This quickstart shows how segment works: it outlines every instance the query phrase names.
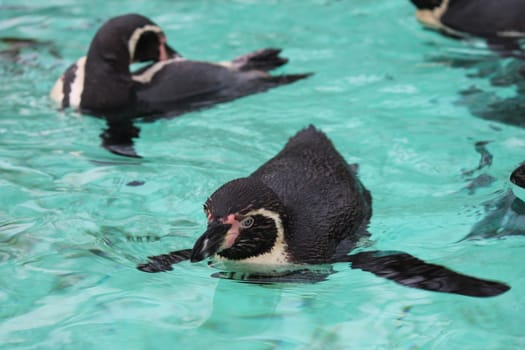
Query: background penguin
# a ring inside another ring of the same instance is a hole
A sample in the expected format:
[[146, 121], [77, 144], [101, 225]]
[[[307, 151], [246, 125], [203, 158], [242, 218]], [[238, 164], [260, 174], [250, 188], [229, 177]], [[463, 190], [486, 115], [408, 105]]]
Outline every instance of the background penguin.
[[512, 190], [516, 197], [520, 199], [521, 201], [525, 201], [525, 163], [523, 163], [519, 166], [512, 172], [510, 176], [510, 180], [512, 184]]
[[525, 235], [525, 163], [517, 167], [510, 175], [511, 189], [504, 193], [495, 200], [484, 203], [485, 210], [487, 214], [482, 220], [478, 222], [472, 227], [471, 232], [463, 239], [473, 239], [502, 238], [507, 236], [520, 235]]
[[227, 270], [240, 272], [243, 279], [259, 281], [265, 276], [283, 275], [321, 264], [329, 264], [339, 262], [350, 262], [352, 268], [365, 270], [407, 286], [436, 291], [462, 294], [472, 296], [495, 296], [511, 288], [501, 283], [478, 279], [460, 274], [438, 265], [429, 264], [403, 252], [364, 251], [349, 255], [347, 254], [358, 246], [359, 240], [368, 236], [366, 228], [372, 213], [371, 204], [371, 195], [358, 179], [354, 169], [350, 167], [323, 133], [310, 126], [290, 139], [282, 151], [249, 176], [228, 182], [212, 194], [203, 206], [208, 222], [208, 229], [196, 242], [192, 250], [187, 249], [149, 258], [149, 262], [138, 266], [140, 270], [148, 272], [171, 270], [171, 264], [188, 259], [195, 262], [211, 257], [212, 263]]
[[442, 32], [453, 37], [463, 37], [474, 36], [486, 39], [491, 48], [503, 54], [525, 59], [525, 54], [519, 44], [519, 40], [525, 38], [525, 0], [410, 0], [417, 8], [416, 16], [418, 20], [428, 27]]
[[[146, 17], [135, 14], [128, 14], [112, 18], [103, 24], [92, 40], [87, 55], [68, 68], [52, 89], [50, 95], [62, 108], [73, 107], [85, 113], [103, 117], [108, 121], [109, 129], [102, 135], [104, 147], [115, 153], [130, 156], [137, 156], [132, 146], [132, 138], [137, 137], [139, 130], [131, 124], [131, 119], [141, 117], [177, 116], [184, 113], [266, 90], [305, 78], [311, 74], [304, 74], [271, 76], [267, 72], [286, 63], [287, 59], [279, 57], [280, 49], [262, 49], [224, 63], [215, 63], [186, 60], [166, 44], [166, 38], [160, 27]], [[153, 61], [152, 64], [134, 73], [130, 72], [129, 63]]]

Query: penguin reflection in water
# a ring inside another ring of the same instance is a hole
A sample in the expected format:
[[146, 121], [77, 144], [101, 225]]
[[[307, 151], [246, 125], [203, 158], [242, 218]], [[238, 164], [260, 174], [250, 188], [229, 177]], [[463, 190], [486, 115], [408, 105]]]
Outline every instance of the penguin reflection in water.
[[[73, 107], [81, 112], [105, 118], [109, 128], [101, 135], [104, 147], [114, 153], [126, 156], [137, 157], [133, 144], [133, 138], [138, 137], [139, 129], [132, 124], [133, 118], [145, 118], [172, 117], [252, 94], [258, 93], [308, 77], [311, 74], [300, 74], [272, 76], [267, 72], [287, 63], [287, 59], [279, 56], [281, 49], [262, 49], [239, 57], [231, 61], [217, 63], [189, 60], [185, 59], [167, 44], [165, 35], [159, 26], [144, 16], [133, 14], [128, 14], [112, 18], [103, 24], [92, 40], [87, 55], [68, 68], [52, 89], [51, 98], [59, 103], [62, 108]], [[130, 73], [130, 63], [153, 62], [135, 72]]]
[[507, 291], [510, 287], [502, 283], [480, 279], [458, 273], [441, 266], [427, 263], [404, 252], [390, 251], [360, 251], [349, 255], [358, 245], [360, 240], [369, 236], [367, 228], [372, 212], [370, 193], [359, 180], [354, 168], [347, 163], [324, 134], [311, 126], [292, 137], [281, 152], [247, 177], [234, 180], [223, 185], [209, 197], [204, 206], [204, 210], [208, 223], [207, 231], [195, 242], [193, 249], [185, 249], [158, 256], [149, 257], [149, 261], [138, 266], [139, 271], [152, 272], [172, 270], [172, 265], [188, 259], [192, 262], [198, 262], [210, 257], [210, 263], [224, 270], [221, 276], [260, 283], [308, 279], [325, 266], [325, 276], [332, 263], [349, 262], [352, 268], [367, 271], [409, 287], [481, 297], [494, 296]]

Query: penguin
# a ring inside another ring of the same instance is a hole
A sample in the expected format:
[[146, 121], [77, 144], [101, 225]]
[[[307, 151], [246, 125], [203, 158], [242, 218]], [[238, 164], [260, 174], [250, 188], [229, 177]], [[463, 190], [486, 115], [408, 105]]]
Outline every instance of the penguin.
[[497, 1], [489, 0], [410, 0], [417, 7], [416, 18], [427, 27], [439, 31], [446, 35], [457, 38], [477, 37], [485, 39], [490, 47], [501, 54], [525, 59], [525, 54], [520, 46], [519, 40], [525, 38], [525, 0], [501, 0]]
[[487, 215], [481, 220], [474, 224], [468, 235], [461, 240], [497, 239], [504, 238], [510, 236], [525, 236], [525, 202], [514, 191], [509, 189], [495, 199], [483, 203], [484, 210]]
[[[230, 61], [217, 63], [185, 59], [167, 44], [166, 36], [160, 27], [148, 18], [138, 14], [127, 14], [112, 18], [105, 22], [93, 37], [86, 56], [81, 58], [71, 65], [57, 81], [50, 92], [51, 99], [57, 102], [61, 108], [73, 107], [83, 113], [105, 118], [108, 123], [108, 130], [102, 134], [103, 146], [113, 153], [130, 156], [137, 156], [132, 147], [133, 143], [132, 139], [138, 137], [139, 131], [130, 120], [137, 118], [175, 117], [182, 114], [294, 82], [309, 77], [311, 73], [272, 76], [268, 72], [288, 62], [286, 58], [280, 56], [281, 49], [266, 48], [240, 56]], [[150, 62], [150, 64], [134, 72], [130, 72], [130, 63]]]
[[521, 164], [515, 169], [514, 169], [510, 176], [510, 180], [512, 185], [512, 191], [517, 198], [524, 202], [525, 202], [525, 162]]
[[525, 163], [523, 163], [511, 172], [510, 179], [511, 188], [506, 191], [496, 199], [484, 203], [484, 208], [487, 215], [473, 226], [470, 233], [462, 240], [468, 240], [494, 238], [503, 238], [508, 236], [525, 235]]
[[364, 270], [406, 286], [428, 290], [480, 297], [496, 296], [510, 289], [509, 285], [498, 282], [485, 280], [461, 274], [439, 265], [427, 263], [404, 252], [363, 250], [362, 243], [370, 234], [367, 229], [372, 213], [372, 197], [358, 177], [356, 167], [349, 165], [324, 133], [311, 125], [294, 135], [279, 153], [248, 176], [230, 181], [220, 187], [204, 203], [204, 213], [207, 219], [207, 229], [196, 241], [192, 249], [184, 249], [161, 255], [149, 257], [148, 262], [137, 265], [138, 269], [145, 272], [157, 272], [171, 270], [173, 264], [188, 260], [195, 263], [207, 259], [214, 266], [233, 273], [230, 277], [247, 281], [262, 281], [264, 277], [285, 276], [336, 263], [350, 263], [351, 268]]

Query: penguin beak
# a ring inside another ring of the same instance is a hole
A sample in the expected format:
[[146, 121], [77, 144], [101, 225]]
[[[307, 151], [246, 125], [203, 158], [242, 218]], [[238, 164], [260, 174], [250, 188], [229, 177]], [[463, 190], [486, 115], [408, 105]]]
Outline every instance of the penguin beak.
[[196, 242], [192, 250], [190, 261], [193, 262], [197, 262], [205, 259], [211, 255], [215, 254], [219, 249], [224, 241], [226, 234], [231, 227], [231, 224], [225, 224], [218, 222], [211, 222], [208, 226], [207, 230]]
[[169, 46], [170, 45], [165, 44], [164, 47], [166, 51], [167, 59], [177, 58], [178, 57], [182, 57], [178, 52]]

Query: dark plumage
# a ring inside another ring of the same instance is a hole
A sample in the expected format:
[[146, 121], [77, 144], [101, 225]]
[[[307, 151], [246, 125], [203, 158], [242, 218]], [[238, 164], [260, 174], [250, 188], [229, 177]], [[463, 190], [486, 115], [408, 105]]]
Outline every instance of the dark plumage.
[[525, 163], [524, 163], [519, 166], [511, 173], [510, 180], [513, 185], [513, 191], [514, 195], [523, 201], [525, 201]]
[[416, 16], [423, 24], [430, 28], [439, 30], [448, 35], [459, 37], [474, 36], [486, 39], [491, 47], [502, 53], [525, 58], [525, 54], [521, 50], [518, 40], [525, 38], [525, 0], [411, 0], [417, 8]]
[[[166, 44], [166, 36], [159, 26], [146, 17], [135, 14], [128, 14], [112, 18], [103, 24], [92, 40], [87, 55], [68, 68], [52, 89], [51, 96], [62, 108], [73, 107], [85, 113], [102, 117], [108, 120], [109, 129], [103, 136], [104, 146], [114, 153], [131, 156], [136, 156], [132, 148], [132, 138], [137, 137], [138, 133], [129, 121], [134, 118], [174, 117], [184, 113], [260, 92], [308, 77], [311, 74], [300, 74], [272, 76], [269, 71], [287, 63], [287, 59], [279, 56], [281, 49], [262, 49], [239, 57], [231, 61], [219, 63], [187, 60]], [[130, 62], [153, 62], [135, 73], [130, 71]]]
[[[360, 237], [366, 234], [366, 225], [371, 215], [371, 197], [352, 170], [324, 134], [311, 127], [291, 138], [283, 150], [248, 177], [231, 181], [217, 190], [206, 202], [206, 208], [213, 217], [224, 217], [228, 214], [255, 210], [262, 208], [276, 213], [282, 220], [286, 245], [286, 261], [293, 264], [307, 263], [312, 264], [333, 262], [338, 246], [341, 242], [347, 248], [353, 248]], [[348, 242], [354, 244], [349, 247]]]
[[525, 188], [525, 163], [517, 167], [511, 174], [510, 179], [512, 183], [521, 188]]
[[351, 262], [352, 268], [361, 269], [411, 287], [475, 296], [493, 296], [504, 292], [510, 288], [502, 283], [483, 280], [463, 275], [438, 265], [430, 264], [402, 252], [386, 252], [370, 251], [347, 255], [357, 246], [360, 239], [369, 236], [366, 227], [371, 216], [371, 196], [358, 178], [353, 167], [349, 166], [323, 133], [311, 126], [290, 139], [284, 149], [249, 176], [231, 181], [223, 185], [209, 197], [204, 206], [208, 224], [207, 230], [196, 242], [193, 248], [149, 258], [149, 262], [138, 266], [140, 270], [148, 272], [171, 270], [171, 264], [188, 259], [195, 262], [208, 258], [214, 263], [228, 270], [243, 272], [242, 278], [259, 282], [266, 276], [285, 276], [283, 280], [294, 280], [288, 276], [297, 272], [302, 276], [305, 269], [315, 268], [313, 264], [329, 264], [339, 262]]
[[[326, 263], [332, 260], [339, 244], [343, 243], [347, 249], [354, 248], [359, 238], [367, 234], [366, 227], [372, 214], [371, 203], [371, 196], [359, 180], [354, 170], [350, 167], [325, 135], [311, 126], [290, 139], [283, 150], [253, 173], [250, 177], [258, 179], [275, 192], [286, 209], [287, 223], [285, 238], [288, 244], [290, 257], [293, 262], [304, 263]], [[347, 246], [350, 241], [352, 246]]]

